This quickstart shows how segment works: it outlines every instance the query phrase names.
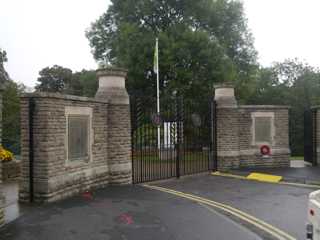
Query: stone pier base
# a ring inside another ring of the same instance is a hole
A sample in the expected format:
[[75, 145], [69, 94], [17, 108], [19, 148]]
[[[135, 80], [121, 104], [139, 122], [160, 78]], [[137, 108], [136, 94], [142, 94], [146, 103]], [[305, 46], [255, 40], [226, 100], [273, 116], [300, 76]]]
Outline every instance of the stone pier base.
[[[289, 115], [288, 113], [289, 107], [285, 106], [253, 105], [238, 105], [234, 92], [234, 88], [231, 85], [225, 84], [216, 87], [215, 94], [215, 98], [217, 105], [217, 112], [216, 116], [217, 128], [217, 146], [218, 170], [223, 171], [231, 169], [237, 169], [243, 167], [287, 167], [290, 165], [289, 132]], [[270, 149], [270, 154], [266, 156], [261, 155], [260, 148], [266, 144]]]

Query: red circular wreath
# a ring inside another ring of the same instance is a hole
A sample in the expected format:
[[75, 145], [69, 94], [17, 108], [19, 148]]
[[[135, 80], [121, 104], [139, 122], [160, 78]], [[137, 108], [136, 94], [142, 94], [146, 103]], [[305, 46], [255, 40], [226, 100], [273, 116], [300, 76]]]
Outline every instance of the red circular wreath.
[[260, 151], [262, 155], [270, 155], [270, 147], [268, 145], [264, 145], [260, 147]]

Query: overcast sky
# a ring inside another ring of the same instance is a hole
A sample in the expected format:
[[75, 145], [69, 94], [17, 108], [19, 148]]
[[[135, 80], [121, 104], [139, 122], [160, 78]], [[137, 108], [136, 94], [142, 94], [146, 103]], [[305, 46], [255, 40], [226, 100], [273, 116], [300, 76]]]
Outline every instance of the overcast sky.
[[[17, 81], [22, 82], [28, 86], [34, 86], [40, 70], [47, 66], [51, 66], [55, 64], [70, 68], [75, 71], [83, 69], [96, 69], [96, 64], [91, 54], [89, 45], [84, 33], [86, 28], [106, 10], [109, 3], [107, 0], [13, 0], [0, 0], [0, 47], [7, 51], [9, 61], [5, 66], [11, 78]], [[259, 61], [262, 65], [267, 66], [276, 61], [297, 57], [315, 66], [320, 66], [320, 33], [318, 24], [320, 23], [320, 0], [243, 0], [250, 28], [255, 38], [255, 46], [259, 53]]]

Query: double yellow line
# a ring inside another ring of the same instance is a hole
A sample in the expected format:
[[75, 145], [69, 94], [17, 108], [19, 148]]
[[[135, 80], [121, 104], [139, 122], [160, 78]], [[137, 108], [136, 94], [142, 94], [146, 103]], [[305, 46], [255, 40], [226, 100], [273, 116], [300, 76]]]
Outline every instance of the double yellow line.
[[237, 218], [250, 224], [280, 240], [296, 240], [295, 238], [283, 231], [253, 216], [225, 204], [220, 203], [204, 198], [198, 196], [177, 191], [170, 189], [157, 186], [149, 185], [144, 184], [144, 187], [155, 190], [168, 193], [177, 196], [194, 201], [198, 203], [213, 207], [220, 210], [232, 215]]

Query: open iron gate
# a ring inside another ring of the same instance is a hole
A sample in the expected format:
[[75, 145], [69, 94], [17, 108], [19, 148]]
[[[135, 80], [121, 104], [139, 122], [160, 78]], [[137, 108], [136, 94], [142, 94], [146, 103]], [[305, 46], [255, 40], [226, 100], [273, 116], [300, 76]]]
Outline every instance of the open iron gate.
[[214, 101], [208, 98], [198, 102], [184, 101], [182, 97], [176, 97], [172, 99], [167, 99], [161, 102], [162, 110], [160, 115], [156, 114], [156, 99], [143, 97], [131, 97], [131, 104], [132, 140], [132, 157], [133, 179], [133, 183], [139, 183], [165, 179], [204, 172], [211, 170], [216, 169], [216, 131], [215, 114], [216, 106]]

